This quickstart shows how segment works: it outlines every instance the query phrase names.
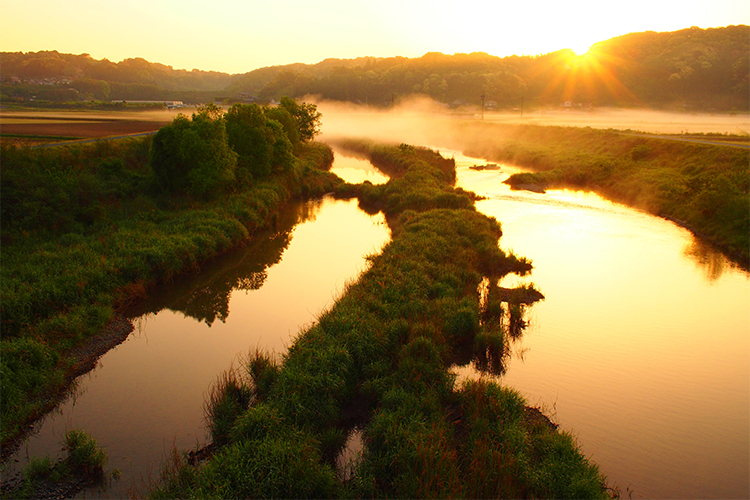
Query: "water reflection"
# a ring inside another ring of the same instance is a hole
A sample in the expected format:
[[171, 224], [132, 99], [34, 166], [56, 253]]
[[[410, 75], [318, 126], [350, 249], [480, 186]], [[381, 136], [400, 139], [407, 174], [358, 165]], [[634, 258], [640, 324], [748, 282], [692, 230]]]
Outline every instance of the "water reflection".
[[505, 375], [514, 345], [519, 344], [529, 324], [527, 317], [528, 309], [531, 305], [543, 299], [543, 295], [530, 285], [513, 288], [500, 287], [497, 280], [485, 278], [479, 286], [480, 302], [480, 317], [481, 331], [477, 334], [471, 354], [471, 364], [478, 372], [498, 376]]
[[196, 274], [182, 277], [149, 293], [149, 299], [131, 308], [127, 313], [129, 317], [137, 317], [167, 309], [178, 312], [202, 322], [210, 327], [217, 319], [225, 323], [229, 315], [230, 294], [235, 290], [249, 291], [261, 289], [268, 276], [267, 269], [281, 261], [282, 255], [291, 242], [294, 228], [298, 223], [315, 221], [321, 207], [322, 200], [303, 203], [294, 203], [283, 212], [274, 229], [255, 236], [250, 244], [225, 256], [205, 266]]
[[349, 183], [354, 184], [358, 184], [367, 181], [375, 185], [386, 183], [389, 178], [372, 165], [368, 159], [364, 157], [357, 156], [357, 153], [346, 151], [334, 146], [335, 161], [331, 171]]
[[[553, 408], [562, 427], [575, 432], [586, 455], [592, 457], [612, 483], [640, 498], [747, 498], [750, 481], [750, 324], [747, 313], [750, 300], [750, 275], [672, 222], [602, 200], [595, 195], [562, 190], [550, 190], [545, 194], [511, 190], [501, 181], [516, 168], [502, 165], [503, 173], [478, 172], [468, 168], [480, 160], [456, 155], [459, 185], [485, 196], [476, 209], [501, 221], [503, 230], [502, 246], [534, 260], [533, 278], [548, 298], [533, 307], [534, 323], [511, 349], [529, 353], [522, 363], [514, 362], [504, 373], [500, 382], [522, 392], [531, 405]], [[456, 369], [460, 379], [483, 376], [469, 366]], [[512, 279], [500, 281], [507, 287], [517, 286]], [[509, 365], [510, 354], [501, 359]]]
[[712, 245], [693, 235], [692, 240], [683, 250], [683, 255], [690, 259], [698, 268], [702, 270], [706, 279], [710, 282], [715, 282], [723, 275], [726, 270], [738, 268], [737, 264], [729, 260], [728, 258]]

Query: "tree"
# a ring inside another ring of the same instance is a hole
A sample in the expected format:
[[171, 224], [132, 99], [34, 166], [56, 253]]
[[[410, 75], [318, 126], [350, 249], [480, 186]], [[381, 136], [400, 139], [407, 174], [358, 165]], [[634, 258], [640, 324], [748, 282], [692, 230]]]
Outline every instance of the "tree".
[[192, 121], [180, 113], [173, 123], [159, 130], [154, 136], [150, 152], [150, 164], [159, 183], [170, 192], [183, 192], [202, 197], [209, 197], [229, 187], [235, 179], [235, 171], [237, 163], [237, 155], [229, 146], [224, 119], [215, 113], [215, 109], [199, 109], [199, 113], [192, 115]]
[[74, 80], [71, 86], [79, 92], [86, 98], [94, 98], [103, 101], [108, 99], [110, 94], [110, 85], [105, 81], [86, 78]]
[[295, 100], [285, 96], [281, 100], [279, 106], [287, 110], [296, 121], [301, 142], [311, 140], [320, 133], [321, 118], [322, 114], [318, 112], [316, 104], [306, 103], [297, 103]]
[[287, 111], [283, 109], [268, 108], [264, 109], [255, 104], [245, 105], [235, 103], [225, 116], [226, 125], [229, 145], [238, 156], [237, 178], [239, 182], [245, 183], [251, 180], [265, 177], [275, 172], [284, 171], [291, 167], [293, 158], [292, 153], [293, 148], [287, 130], [291, 126], [291, 132], [297, 134], [295, 121]]
[[245, 105], [235, 104], [230, 108], [225, 117], [228, 140], [229, 145], [238, 156], [237, 177], [239, 182], [244, 184], [255, 178], [265, 177], [271, 170], [271, 145], [268, 140], [266, 129], [266, 118], [262, 109], [256, 104]]
[[301, 142], [300, 138], [300, 134], [297, 123], [295, 119], [286, 108], [279, 106], [274, 107], [266, 107], [264, 110], [265, 116], [269, 119], [275, 120], [282, 125], [287, 136], [292, 145], [295, 146]]

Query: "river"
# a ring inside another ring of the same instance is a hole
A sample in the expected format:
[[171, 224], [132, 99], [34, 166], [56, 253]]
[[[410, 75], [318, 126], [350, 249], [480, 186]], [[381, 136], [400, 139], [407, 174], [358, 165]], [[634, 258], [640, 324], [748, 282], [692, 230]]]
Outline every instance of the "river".
[[[458, 185], [488, 198], [477, 203], [478, 210], [502, 221], [501, 247], [532, 259], [535, 267], [529, 278], [506, 277], [504, 287], [531, 280], [547, 298], [529, 309], [530, 325], [522, 339], [513, 346], [514, 353], [502, 382], [521, 391], [531, 404], [544, 408], [562, 428], [575, 434], [582, 449], [620, 489], [624, 497], [643, 498], [748, 498], [750, 490], [750, 274], [738, 268], [710, 246], [671, 222], [607, 201], [591, 193], [551, 189], [544, 194], [512, 190], [501, 182], [518, 169], [501, 164], [502, 172], [467, 168], [485, 160], [465, 157], [455, 151], [441, 150], [442, 155], [457, 158]], [[462, 370], [462, 376], [478, 376], [470, 370]]]
[[[624, 497], [643, 498], [747, 498], [750, 491], [750, 275], [675, 224], [579, 191], [551, 190], [544, 194], [511, 190], [501, 182], [517, 169], [501, 164], [502, 171], [469, 169], [486, 161], [436, 147], [457, 161], [458, 185], [487, 197], [476, 208], [502, 222], [501, 247], [533, 260], [534, 270], [528, 278], [507, 277], [504, 286], [532, 280], [547, 299], [528, 309], [529, 329], [512, 347], [513, 354], [500, 381], [521, 391], [531, 404], [541, 406], [562, 428], [575, 434], [583, 450], [620, 489]], [[134, 490], [143, 490], [173, 448], [186, 450], [206, 441], [202, 409], [206, 392], [218, 375], [250, 349], [261, 348], [283, 352], [298, 331], [328, 307], [365, 266], [364, 255], [378, 251], [390, 236], [381, 216], [366, 216], [355, 203], [326, 199], [290, 207], [277, 231], [156, 293], [134, 313], [138, 329], [127, 341], [102, 357], [98, 368], [80, 379], [77, 394], [46, 419], [35, 436], [19, 451], [18, 459], [59, 453], [61, 436], [67, 428], [85, 428], [109, 454], [108, 470], [118, 469], [121, 475], [105, 491], [89, 490], [78, 496], [119, 498]], [[351, 182], [386, 180], [366, 162], [338, 154], [332, 170]], [[461, 378], [480, 376], [470, 368], [458, 370]]]

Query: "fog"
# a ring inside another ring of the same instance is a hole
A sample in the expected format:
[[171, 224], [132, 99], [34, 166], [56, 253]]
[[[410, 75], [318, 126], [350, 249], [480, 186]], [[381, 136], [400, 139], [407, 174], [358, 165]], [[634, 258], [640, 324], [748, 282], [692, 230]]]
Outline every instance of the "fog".
[[[552, 109], [517, 112], [485, 112], [483, 118], [479, 109], [469, 108], [453, 111], [428, 99], [413, 99], [402, 102], [393, 109], [384, 110], [351, 104], [327, 101], [317, 101], [308, 97], [306, 101], [315, 102], [322, 115], [322, 133], [319, 140], [332, 143], [344, 138], [367, 138], [384, 142], [451, 147], [457, 148], [468, 140], [472, 142], [490, 140], [500, 132], [489, 125], [493, 123], [571, 126], [605, 129], [611, 128], [649, 133], [676, 134], [716, 133], [750, 135], [750, 113], [731, 114], [707, 114], [673, 113], [655, 110], [596, 108], [591, 111]], [[481, 127], [471, 126], [479, 124], [487, 125]]]

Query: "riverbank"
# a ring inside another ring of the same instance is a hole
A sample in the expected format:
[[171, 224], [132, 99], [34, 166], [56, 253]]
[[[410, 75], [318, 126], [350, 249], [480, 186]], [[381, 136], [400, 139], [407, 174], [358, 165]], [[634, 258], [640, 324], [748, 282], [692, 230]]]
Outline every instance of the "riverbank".
[[125, 341], [134, 329], [133, 323], [125, 317], [115, 315], [100, 332], [68, 352], [66, 356], [70, 368], [64, 373], [62, 384], [49, 386], [30, 396], [28, 404], [38, 409], [34, 412], [29, 414], [21, 426], [21, 430], [15, 435], [9, 436], [2, 446], [2, 461], [15, 452], [26, 437], [34, 432], [38, 420], [44, 415], [53, 410], [63, 401], [75, 392], [75, 380], [80, 376], [96, 368], [99, 359], [110, 350]]
[[598, 130], [586, 128], [480, 123], [465, 123], [457, 132], [457, 141], [466, 154], [514, 164], [531, 169], [535, 172], [514, 175], [507, 182], [513, 186], [533, 185], [541, 189], [557, 187], [592, 190], [610, 199], [674, 221], [714, 244], [745, 268], [750, 267], [750, 215], [748, 211], [750, 183], [750, 152], [738, 147], [691, 143], [624, 133], [614, 130]]
[[[124, 336], [126, 328], [115, 319], [118, 310], [158, 282], [165, 282], [246, 241], [257, 231], [273, 225], [278, 213], [289, 199], [320, 195], [342, 181], [328, 172], [333, 156], [329, 147], [316, 143], [300, 143], [285, 173], [253, 183], [251, 187], [209, 200], [185, 196], [166, 196], [154, 187], [148, 160], [151, 137], [38, 150], [3, 148], [3, 155], [2, 378], [2, 457], [66, 391], [74, 377], [94, 366], [97, 357]], [[108, 324], [117, 326], [111, 335], [94, 342]]]
[[[499, 222], [475, 212], [470, 194], [452, 187], [456, 165], [435, 152], [404, 145], [395, 148], [361, 143], [357, 148], [392, 177], [386, 185], [343, 185], [335, 190], [338, 197], [357, 197], [365, 211], [384, 211], [393, 239], [380, 254], [369, 256], [370, 267], [315, 324], [299, 334], [281, 361], [255, 349], [240, 366], [223, 374], [211, 390], [206, 405], [214, 448], [211, 457], [201, 462], [179, 457], [150, 496], [157, 498], [222, 497], [544, 497], [605, 498], [612, 494], [596, 467], [579, 452], [570, 434], [560, 432], [531, 410], [517, 392], [483, 380], [458, 385], [450, 369], [469, 364], [494, 374], [502, 369], [510, 326], [522, 318], [523, 304], [507, 302], [514, 294], [497, 287], [498, 278], [510, 273], [526, 274], [531, 268], [529, 260], [501, 252], [497, 242], [502, 233]], [[364, 451], [345, 473], [334, 464], [354, 432], [363, 435]], [[517, 295], [530, 302], [541, 297], [528, 290]], [[487, 284], [481, 303], [477, 287]]]

